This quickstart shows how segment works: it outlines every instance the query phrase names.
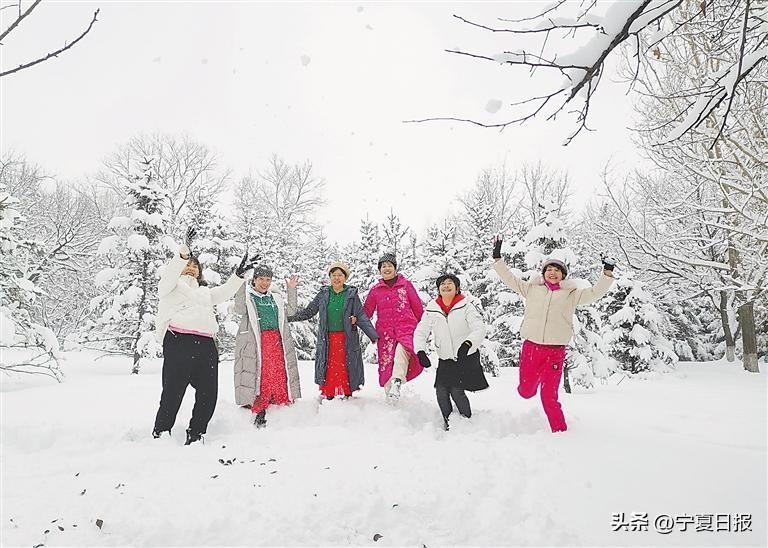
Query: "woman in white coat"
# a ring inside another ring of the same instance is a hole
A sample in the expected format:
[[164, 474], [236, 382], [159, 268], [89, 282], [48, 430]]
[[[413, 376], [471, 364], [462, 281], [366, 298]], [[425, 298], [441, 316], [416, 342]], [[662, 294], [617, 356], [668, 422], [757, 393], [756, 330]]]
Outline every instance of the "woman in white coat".
[[471, 417], [471, 407], [465, 390], [478, 391], [488, 387], [480, 362], [479, 348], [485, 336], [486, 328], [479, 310], [461, 294], [460, 281], [455, 275], [445, 274], [436, 279], [439, 296], [428, 304], [414, 334], [414, 347], [422, 367], [429, 368], [431, 364], [426, 352], [428, 335], [432, 334], [433, 340], [439, 359], [435, 383], [437, 401], [444, 419], [445, 430], [449, 430], [449, 417], [453, 410], [452, 399], [461, 415], [467, 418]]
[[[162, 393], [153, 431], [153, 436], [158, 439], [163, 432], [171, 430], [188, 385], [192, 385], [195, 390], [195, 402], [187, 433], [185, 446], [201, 439], [214, 412], [217, 398], [218, 374], [218, 353], [214, 338], [218, 330], [214, 306], [232, 298], [243, 283], [245, 273], [256, 259], [251, 259], [250, 265], [246, 254], [233, 275], [221, 286], [209, 289], [203, 280], [199, 262], [190, 252], [188, 245], [182, 244], [177, 255], [165, 266], [158, 287], [159, 306], [156, 321], [157, 338], [163, 343]], [[188, 241], [194, 236], [194, 230], [186, 236]]]

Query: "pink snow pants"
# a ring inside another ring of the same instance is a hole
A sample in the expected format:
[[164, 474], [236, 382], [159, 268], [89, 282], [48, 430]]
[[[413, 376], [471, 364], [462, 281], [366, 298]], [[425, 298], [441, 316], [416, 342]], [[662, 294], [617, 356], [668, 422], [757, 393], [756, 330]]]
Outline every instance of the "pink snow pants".
[[526, 399], [533, 397], [539, 389], [542, 404], [550, 425], [552, 432], [566, 431], [567, 427], [558, 397], [558, 392], [566, 351], [565, 346], [544, 345], [525, 340], [522, 347], [519, 372], [520, 376], [518, 390], [519, 394]]

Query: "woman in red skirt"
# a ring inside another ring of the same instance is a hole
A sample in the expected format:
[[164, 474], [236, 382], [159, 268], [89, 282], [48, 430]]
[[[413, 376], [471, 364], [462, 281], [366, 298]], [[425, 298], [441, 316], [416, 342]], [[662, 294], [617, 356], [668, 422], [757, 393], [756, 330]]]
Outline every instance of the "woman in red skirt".
[[286, 303], [280, 290], [272, 284], [273, 272], [269, 267], [261, 265], [254, 270], [252, 282], [238, 292], [235, 303], [235, 312], [243, 315], [236, 340], [234, 372], [235, 398], [237, 405], [250, 406], [255, 418], [255, 425], [260, 428], [266, 426], [266, 410], [271, 404], [286, 405], [301, 397], [297, 358], [287, 316], [296, 311], [296, 288], [298, 280], [295, 276], [286, 281], [288, 298]]
[[288, 321], [301, 321], [309, 319], [319, 313], [319, 325], [315, 361], [315, 381], [324, 397], [330, 400], [337, 396], [348, 397], [355, 391], [359, 390], [364, 383], [364, 371], [358, 329], [362, 329], [372, 342], [376, 342], [378, 338], [376, 331], [364, 310], [358, 294], [357, 288], [346, 284], [350, 271], [345, 264], [338, 262], [329, 267], [329, 275], [330, 285], [322, 288], [307, 307], [290, 316]]

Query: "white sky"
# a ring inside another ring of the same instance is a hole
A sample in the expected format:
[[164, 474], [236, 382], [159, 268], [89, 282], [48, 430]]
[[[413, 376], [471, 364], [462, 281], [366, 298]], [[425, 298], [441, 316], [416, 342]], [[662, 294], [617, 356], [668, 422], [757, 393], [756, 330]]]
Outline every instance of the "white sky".
[[[45, 2], [0, 47], [2, 67], [10, 67], [55, 48], [82, 32], [96, 8], [101, 8], [98, 23], [83, 41], [56, 59], [0, 80], [0, 142], [3, 152], [12, 149], [63, 178], [74, 179], [97, 170], [102, 159], [138, 132], [187, 133], [219, 153], [223, 165], [233, 168], [235, 179], [263, 166], [273, 152], [292, 162], [312, 160], [316, 173], [325, 179], [327, 205], [320, 214], [330, 238], [343, 242], [356, 238], [361, 216], [382, 221], [391, 207], [418, 232], [453, 208], [455, 196], [471, 187], [481, 169], [507, 163], [508, 168], [539, 160], [569, 171], [577, 189], [577, 208], [588, 200], [596, 186], [601, 167], [611, 157], [627, 166], [638, 161], [629, 140], [630, 106], [625, 87], [605, 80], [590, 122], [597, 132], [583, 134], [567, 148], [560, 145], [572, 126], [563, 121], [516, 126], [502, 132], [454, 123], [403, 124], [402, 120], [435, 116], [470, 117], [487, 121], [503, 119], [510, 103], [535, 92], [525, 71], [446, 53], [444, 49], [459, 48], [489, 55], [513, 48], [508, 37], [473, 28], [452, 17], [454, 13], [492, 25], [496, 17], [519, 18], [543, 7], [541, 3], [399, 3], [115, 2]], [[505, 104], [494, 116], [484, 110], [491, 98]], [[1, 11], [3, 29], [15, 9]]]

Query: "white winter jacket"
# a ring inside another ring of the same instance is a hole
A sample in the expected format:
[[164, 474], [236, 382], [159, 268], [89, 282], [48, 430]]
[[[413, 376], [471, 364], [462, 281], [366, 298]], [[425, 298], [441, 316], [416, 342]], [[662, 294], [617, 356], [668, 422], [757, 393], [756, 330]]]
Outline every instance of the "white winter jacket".
[[180, 256], [190, 254], [186, 244], [179, 247], [179, 253], [164, 267], [158, 287], [159, 306], [156, 321], [156, 337], [161, 343], [169, 325], [183, 329], [214, 335], [218, 332], [218, 324], [216, 320], [214, 305], [222, 303], [233, 297], [245, 280], [233, 274], [224, 285], [212, 288], [199, 286], [196, 279], [190, 276], [180, 276], [188, 261]]
[[427, 351], [427, 338], [432, 332], [434, 345], [441, 360], [457, 360], [458, 349], [465, 340], [469, 340], [472, 344], [468, 354], [472, 354], [478, 351], [485, 337], [486, 328], [479, 310], [466, 297], [455, 305], [446, 316], [436, 300], [429, 302], [426, 307], [423, 315], [414, 333], [414, 352]]

